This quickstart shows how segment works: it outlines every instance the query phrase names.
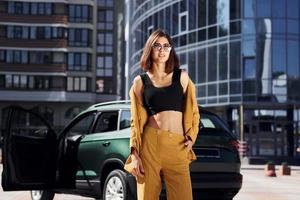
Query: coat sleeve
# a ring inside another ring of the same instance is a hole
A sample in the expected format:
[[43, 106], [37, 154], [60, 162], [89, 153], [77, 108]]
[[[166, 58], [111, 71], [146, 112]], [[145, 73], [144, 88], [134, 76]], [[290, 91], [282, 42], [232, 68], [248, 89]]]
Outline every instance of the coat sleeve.
[[[130, 123], [131, 127], [130, 144], [130, 151], [131, 153], [134, 147], [137, 150], [138, 154], [140, 150], [140, 146], [141, 142], [140, 139], [141, 137], [139, 127], [139, 117], [137, 109], [137, 100], [135, 94], [133, 90], [133, 87], [131, 87], [129, 94], [130, 95], [131, 105], [131, 121]], [[132, 173], [133, 169], [132, 154], [130, 153], [124, 165], [124, 168], [127, 172]]]
[[190, 80], [189, 83], [187, 93], [186, 101], [189, 101], [188, 104], [190, 106], [189, 110], [191, 111], [192, 117], [192, 122], [191, 127], [187, 133], [186, 132], [186, 136], [190, 137], [194, 145], [198, 134], [199, 128], [199, 123], [200, 117], [198, 105], [196, 96], [196, 92], [194, 83]]
[[132, 148], [135, 148], [139, 154], [140, 146], [140, 140], [141, 136], [139, 128], [139, 121], [138, 108], [137, 101], [133, 88], [133, 86], [130, 90], [131, 108], [130, 106], [131, 112], [131, 123], [130, 121], [131, 128], [130, 145], [130, 149], [132, 152]]

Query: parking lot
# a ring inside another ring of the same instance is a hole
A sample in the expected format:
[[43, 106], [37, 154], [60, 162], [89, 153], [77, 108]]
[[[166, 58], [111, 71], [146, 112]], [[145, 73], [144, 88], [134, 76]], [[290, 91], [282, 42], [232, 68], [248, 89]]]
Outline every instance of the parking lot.
[[[243, 187], [234, 200], [299, 200], [300, 194], [300, 189], [299, 191], [300, 183], [300, 167], [292, 166], [292, 176], [283, 176], [279, 175], [277, 169], [277, 177], [265, 177], [263, 170], [263, 166], [245, 166], [245, 164], [242, 168], [242, 173], [244, 177]], [[31, 200], [30, 195], [28, 191], [14, 192], [3, 192], [1, 187], [0, 190], [0, 199], [7, 200]], [[60, 194], [55, 196], [55, 200], [92, 200], [91, 198], [87, 198], [79, 196], [68, 195], [64, 194]], [[2, 165], [0, 165], [0, 173], [2, 173]]]

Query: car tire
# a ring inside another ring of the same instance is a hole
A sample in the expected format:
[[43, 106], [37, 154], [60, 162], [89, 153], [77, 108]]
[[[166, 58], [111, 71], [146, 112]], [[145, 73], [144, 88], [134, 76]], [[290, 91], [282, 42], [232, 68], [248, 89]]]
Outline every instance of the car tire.
[[55, 195], [56, 194], [52, 191], [48, 190], [34, 190], [30, 191], [31, 195], [31, 199], [34, 200], [53, 200]]
[[130, 194], [126, 177], [126, 173], [123, 171], [118, 169], [111, 172], [110, 172], [105, 181], [103, 188], [103, 200], [116, 200], [118, 199], [129, 200], [133, 199]]

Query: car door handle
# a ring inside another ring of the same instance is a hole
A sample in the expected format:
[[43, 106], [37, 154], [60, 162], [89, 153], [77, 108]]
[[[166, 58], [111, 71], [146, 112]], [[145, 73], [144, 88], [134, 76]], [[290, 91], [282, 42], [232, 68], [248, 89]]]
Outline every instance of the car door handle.
[[102, 145], [106, 147], [110, 145], [110, 142], [103, 142]]

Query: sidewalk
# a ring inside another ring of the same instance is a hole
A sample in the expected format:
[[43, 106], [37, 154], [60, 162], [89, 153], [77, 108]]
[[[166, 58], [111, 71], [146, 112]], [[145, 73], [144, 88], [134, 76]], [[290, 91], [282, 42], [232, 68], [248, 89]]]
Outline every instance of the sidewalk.
[[[241, 166], [241, 170], [264, 170], [265, 165], [261, 165], [249, 164], [242, 164]], [[296, 171], [300, 173], [300, 166], [290, 165], [292, 173], [294, 171]], [[280, 165], [276, 165], [275, 168], [277, 170], [279, 170]]]

